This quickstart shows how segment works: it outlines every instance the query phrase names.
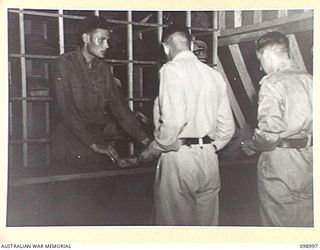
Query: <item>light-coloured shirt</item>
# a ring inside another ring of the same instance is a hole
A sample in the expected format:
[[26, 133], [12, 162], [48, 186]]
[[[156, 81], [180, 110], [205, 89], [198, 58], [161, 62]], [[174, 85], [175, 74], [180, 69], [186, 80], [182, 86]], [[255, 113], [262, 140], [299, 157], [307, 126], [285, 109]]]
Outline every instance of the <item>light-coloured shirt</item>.
[[154, 104], [154, 117], [155, 129], [154, 133], [155, 139], [153, 143], [155, 147], [164, 152], [169, 151], [177, 151], [180, 147], [180, 143], [179, 138], [201, 138], [207, 135], [214, 140], [213, 144], [219, 149], [223, 148], [230, 140], [234, 133], [235, 127], [232, 113], [226, 91], [226, 84], [221, 74], [217, 71], [198, 60], [196, 56], [190, 51], [186, 51], [180, 53], [162, 67], [160, 71], [160, 82], [159, 95]]
[[276, 71], [264, 77], [260, 82], [261, 86], [259, 94], [258, 123], [258, 128], [254, 131], [268, 143], [276, 142], [282, 138], [300, 138], [312, 134], [313, 117], [312, 112], [312, 76], [306, 72], [302, 71], [292, 62], [288, 62], [287, 64], [281, 64]]

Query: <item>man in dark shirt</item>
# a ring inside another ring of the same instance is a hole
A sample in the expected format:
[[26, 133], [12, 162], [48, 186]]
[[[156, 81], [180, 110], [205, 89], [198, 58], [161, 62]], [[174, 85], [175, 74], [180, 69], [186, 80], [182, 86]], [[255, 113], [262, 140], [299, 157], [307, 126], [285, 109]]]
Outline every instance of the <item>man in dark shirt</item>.
[[53, 79], [55, 99], [55, 104], [58, 112], [59, 122], [52, 136], [52, 161], [57, 162], [76, 163], [84, 160], [93, 161], [99, 159], [106, 154], [110, 156], [110, 151], [106, 150], [106, 146], [112, 149], [108, 140], [115, 134], [116, 128], [115, 122], [120, 125], [125, 132], [144, 145], [147, 145], [150, 141], [147, 135], [141, 130], [139, 122], [124, 102], [120, 93], [117, 87], [109, 65], [104, 60], [105, 54], [109, 46], [108, 41], [110, 35], [107, 22], [103, 17], [91, 16], [82, 21], [80, 28], [79, 35], [81, 46], [75, 51], [67, 53], [59, 57], [56, 61], [54, 66]]

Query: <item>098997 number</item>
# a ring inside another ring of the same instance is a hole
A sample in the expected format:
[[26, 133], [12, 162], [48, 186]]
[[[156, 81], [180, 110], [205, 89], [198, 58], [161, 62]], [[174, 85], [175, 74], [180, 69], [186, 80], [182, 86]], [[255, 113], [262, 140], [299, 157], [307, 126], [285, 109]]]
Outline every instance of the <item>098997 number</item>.
[[300, 248], [313, 249], [318, 247], [318, 244], [300, 244], [300, 246], [299, 244]]

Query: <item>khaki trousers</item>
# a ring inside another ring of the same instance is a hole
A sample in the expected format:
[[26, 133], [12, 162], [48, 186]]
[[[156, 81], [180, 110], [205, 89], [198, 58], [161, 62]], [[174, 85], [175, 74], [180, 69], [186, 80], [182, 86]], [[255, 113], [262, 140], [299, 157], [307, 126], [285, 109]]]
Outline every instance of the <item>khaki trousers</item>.
[[207, 144], [202, 147], [198, 145], [186, 146], [181, 146], [178, 152], [174, 152], [162, 153], [158, 163], [155, 184], [155, 225], [218, 225], [219, 209], [219, 202], [218, 193], [220, 189], [220, 178], [218, 166], [218, 159], [213, 146], [211, 144]]
[[302, 227], [308, 227], [313, 226], [313, 170], [312, 147], [305, 149], [296, 149], [276, 148], [274, 151], [262, 153], [259, 159], [258, 166], [258, 190], [260, 201], [260, 213], [263, 226]]

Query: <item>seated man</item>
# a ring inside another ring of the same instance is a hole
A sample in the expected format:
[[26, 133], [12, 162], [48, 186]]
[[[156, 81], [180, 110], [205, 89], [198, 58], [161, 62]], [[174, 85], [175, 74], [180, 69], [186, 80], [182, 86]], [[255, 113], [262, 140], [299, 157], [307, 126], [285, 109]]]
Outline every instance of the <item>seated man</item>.
[[113, 162], [117, 162], [117, 154], [108, 141], [113, 135], [117, 134], [117, 125], [119, 124], [123, 130], [136, 140], [144, 145], [149, 144], [149, 139], [145, 132], [140, 128], [139, 122], [123, 100], [120, 94], [109, 65], [104, 59], [107, 50], [109, 46], [108, 41], [110, 35], [107, 22], [104, 18], [95, 16], [90, 16], [81, 23], [79, 32], [80, 46], [77, 50], [64, 54], [57, 59], [54, 66], [53, 78], [55, 101], [59, 121], [52, 135], [52, 162], [78, 163], [83, 161], [88, 162], [99, 160], [107, 154]]

